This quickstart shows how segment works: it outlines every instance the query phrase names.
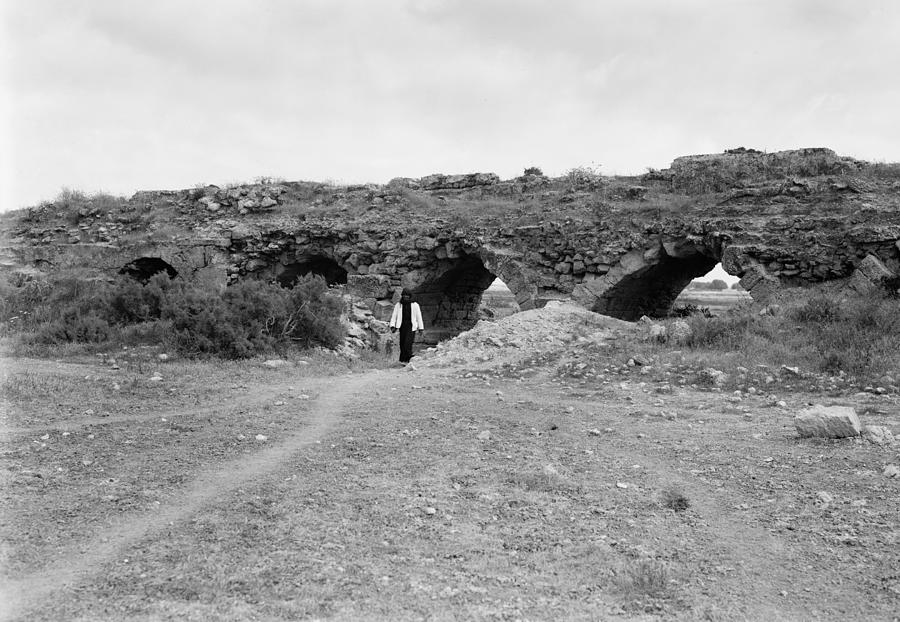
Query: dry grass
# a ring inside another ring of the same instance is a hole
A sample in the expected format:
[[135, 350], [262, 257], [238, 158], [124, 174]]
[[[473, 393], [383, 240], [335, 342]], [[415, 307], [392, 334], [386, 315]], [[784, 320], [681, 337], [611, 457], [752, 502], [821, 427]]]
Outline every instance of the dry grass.
[[630, 601], [646, 599], [665, 599], [672, 595], [674, 580], [672, 574], [667, 565], [659, 561], [651, 559], [643, 559], [624, 564], [614, 578], [614, 584], [625, 599]]

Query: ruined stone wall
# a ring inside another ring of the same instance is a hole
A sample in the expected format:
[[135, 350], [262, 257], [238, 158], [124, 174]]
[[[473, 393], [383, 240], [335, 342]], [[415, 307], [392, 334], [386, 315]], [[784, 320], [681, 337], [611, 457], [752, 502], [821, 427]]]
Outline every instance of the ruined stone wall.
[[[383, 186], [366, 185], [338, 189], [303, 182], [137, 194], [124, 205], [119, 215], [90, 210], [74, 215], [76, 223], [49, 223], [51, 207], [5, 226], [6, 251], [16, 262], [49, 270], [80, 263], [110, 275], [140, 257], [160, 258], [186, 278], [205, 279], [221, 286], [246, 278], [277, 280], [286, 285], [306, 270], [322, 273], [364, 301], [374, 318], [386, 319], [401, 287], [413, 290], [435, 335], [453, 334], [474, 324], [481, 293], [496, 276], [504, 280], [522, 309], [537, 307], [552, 299], [570, 298], [593, 310], [627, 319], [664, 314], [690, 280], [706, 273], [719, 262], [759, 301], [781, 288], [852, 277], [866, 261], [876, 261], [888, 276], [900, 274], [900, 183], [859, 177], [860, 163], [822, 150], [776, 154], [742, 152], [675, 161], [674, 168], [618, 183], [590, 178], [553, 180], [533, 175], [502, 182], [491, 174], [435, 175], [417, 180], [399, 179]], [[719, 194], [680, 195], [678, 188], [703, 183]], [[494, 207], [500, 203], [511, 215], [481, 215], [481, 206]], [[444, 216], [445, 205], [470, 211], [460, 220]], [[773, 178], [741, 180], [746, 169]], [[525, 213], [519, 205], [532, 205], [523, 224], [512, 215]]]

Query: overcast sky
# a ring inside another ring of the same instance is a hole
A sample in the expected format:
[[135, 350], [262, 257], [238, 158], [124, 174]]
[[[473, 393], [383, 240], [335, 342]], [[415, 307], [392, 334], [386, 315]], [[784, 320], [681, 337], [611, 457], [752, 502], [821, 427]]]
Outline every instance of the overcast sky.
[[599, 165], [604, 173], [640, 173], [649, 167], [666, 167], [676, 156], [743, 146], [770, 150], [825, 145], [843, 154], [884, 161], [900, 161], [900, 2], [889, 0], [598, 0], [542, 2], [527, 0], [0, 0], [3, 6], [0, 168], [0, 210], [20, 207], [54, 197], [62, 187], [127, 194], [139, 189], [183, 188], [202, 183], [229, 183], [266, 175], [288, 179], [385, 182], [396, 175], [416, 177], [436, 172], [492, 171], [507, 179], [534, 165], [555, 176], [575, 166]]

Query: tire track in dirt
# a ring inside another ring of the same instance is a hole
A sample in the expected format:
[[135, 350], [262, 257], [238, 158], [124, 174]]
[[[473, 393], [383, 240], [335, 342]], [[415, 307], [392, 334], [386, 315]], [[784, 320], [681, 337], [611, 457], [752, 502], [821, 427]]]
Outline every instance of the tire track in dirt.
[[[80, 542], [38, 571], [0, 585], [0, 620], [13, 620], [64, 589], [71, 588], [92, 575], [104, 564], [115, 558], [123, 549], [171, 523], [178, 522], [195, 513], [205, 505], [221, 498], [222, 494], [275, 471], [300, 450], [322, 438], [336, 423], [345, 404], [381, 376], [378, 371], [335, 378], [330, 391], [323, 392], [309, 413], [312, 417], [308, 425], [291, 435], [282, 443], [245, 457], [211, 465], [198, 474], [191, 485], [164, 505], [151, 511], [123, 518], [104, 531], [104, 535], [88, 542]], [[278, 384], [259, 388], [259, 392], [278, 390]]]

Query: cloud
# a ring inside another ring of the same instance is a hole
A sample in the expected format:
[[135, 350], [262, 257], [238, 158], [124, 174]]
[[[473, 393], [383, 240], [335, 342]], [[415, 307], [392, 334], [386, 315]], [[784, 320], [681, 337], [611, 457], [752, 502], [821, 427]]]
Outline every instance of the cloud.
[[381, 2], [321, 0], [121, 1], [28, 0], [5, 12], [11, 71], [4, 79], [11, 102], [6, 119], [11, 128], [14, 187], [4, 205], [45, 199], [63, 185], [119, 191], [249, 178], [256, 175], [384, 181], [393, 176], [482, 169], [513, 176], [532, 163], [554, 173], [596, 161], [608, 171], [639, 172], [646, 166], [662, 167], [679, 155], [742, 145], [769, 149], [822, 145], [860, 156], [897, 160], [900, 129], [893, 121], [900, 101], [900, 85], [891, 78], [900, 61], [900, 47], [893, 41], [900, 24], [900, 3], [877, 0], [864, 4], [837, 1], [664, 0], [540, 2], [536, 0], [392, 0]]

